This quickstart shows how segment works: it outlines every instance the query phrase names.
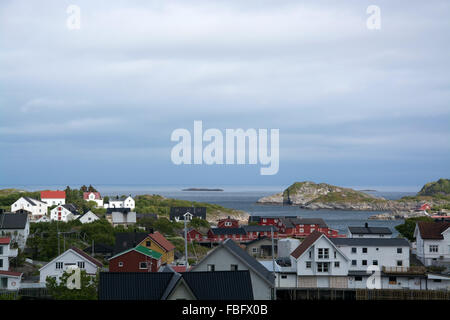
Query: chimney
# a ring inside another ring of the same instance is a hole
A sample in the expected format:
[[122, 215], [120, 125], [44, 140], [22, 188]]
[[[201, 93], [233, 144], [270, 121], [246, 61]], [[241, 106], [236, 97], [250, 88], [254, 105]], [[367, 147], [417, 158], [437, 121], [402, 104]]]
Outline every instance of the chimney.
[[368, 223], [366, 222], [365, 224], [365, 228], [368, 228]]

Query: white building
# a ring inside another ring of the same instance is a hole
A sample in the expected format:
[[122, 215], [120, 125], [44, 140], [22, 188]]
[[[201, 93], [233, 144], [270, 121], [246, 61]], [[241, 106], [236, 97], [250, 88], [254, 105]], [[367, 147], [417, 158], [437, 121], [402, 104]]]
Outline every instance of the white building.
[[103, 200], [99, 192], [84, 192], [83, 195], [83, 199], [86, 201], [92, 201], [97, 203], [97, 207], [103, 207]]
[[274, 268], [274, 264], [272, 260], [259, 260], [260, 263], [270, 272], [275, 274], [275, 286], [278, 288], [293, 288], [297, 287], [297, 274], [295, 268], [290, 267], [284, 267], [280, 265], [275, 261], [275, 270]]
[[109, 203], [104, 203], [104, 208], [128, 208], [132, 210], [136, 209], [135, 208], [135, 201], [131, 196], [125, 197], [126, 196], [120, 197], [116, 196], [118, 197], [112, 197], [109, 199]]
[[16, 212], [20, 210], [27, 211], [30, 215], [30, 219], [35, 220], [36, 218], [36, 220], [43, 216], [47, 214], [48, 208], [48, 204], [42, 201], [34, 199], [27, 197], [22, 197], [19, 199], [11, 205], [11, 212]]
[[76, 219], [76, 218], [79, 214], [75, 206], [71, 204], [66, 204], [64, 205], [59, 205], [50, 211], [50, 220], [57, 221], [67, 222]]
[[343, 252], [327, 237], [322, 232], [314, 231], [310, 236], [306, 237], [303, 241], [291, 254], [291, 266], [296, 269], [297, 277], [297, 287], [318, 288], [346, 288], [348, 281], [347, 275], [348, 275], [349, 260]]
[[21, 283], [22, 273], [18, 272], [6, 271], [0, 270], [0, 290], [9, 290], [13, 291], [18, 290], [20, 289]]
[[390, 228], [384, 227], [369, 227], [367, 222], [364, 227], [358, 227], [352, 226], [348, 227], [348, 237], [351, 238], [391, 238], [392, 236], [392, 232]]
[[65, 202], [66, 196], [65, 191], [54, 191], [48, 190], [46, 191], [41, 191], [41, 201], [45, 202], [46, 203], [50, 206], [59, 205], [63, 205], [67, 202]]
[[414, 236], [416, 239], [416, 250], [418, 259], [427, 266], [434, 265], [438, 265], [442, 263], [450, 263], [450, 222], [440, 221], [435, 222], [418, 222], [414, 232]]
[[18, 249], [13, 249], [10, 247], [11, 241], [12, 240], [8, 237], [4, 237], [6, 238], [0, 238], [0, 270], [4, 271], [8, 271], [9, 269], [9, 259], [12, 258], [16, 257], [18, 253]]
[[73, 247], [63, 253], [41, 268], [40, 269], [40, 283], [46, 283], [47, 277], [51, 277], [57, 280], [58, 284], [60, 279], [60, 278], [69, 266], [78, 266], [81, 270], [85, 270], [87, 274], [92, 276], [96, 275], [97, 271], [102, 267], [102, 263], [88, 255], [84, 252], [77, 248]]
[[16, 243], [20, 249], [24, 249], [27, 240], [30, 232], [30, 227], [29, 218], [27, 213], [2, 213], [0, 216], [0, 237], [8, 237], [11, 239], [11, 243]]
[[349, 270], [354, 271], [366, 271], [369, 266], [373, 265], [381, 267], [409, 267], [410, 265], [409, 257], [410, 253], [409, 247], [409, 243], [406, 239], [394, 238], [332, 238], [331, 241], [350, 259]]
[[101, 219], [91, 211], [88, 211], [88, 212], [79, 217], [78, 219], [82, 224], [89, 223], [99, 220]]

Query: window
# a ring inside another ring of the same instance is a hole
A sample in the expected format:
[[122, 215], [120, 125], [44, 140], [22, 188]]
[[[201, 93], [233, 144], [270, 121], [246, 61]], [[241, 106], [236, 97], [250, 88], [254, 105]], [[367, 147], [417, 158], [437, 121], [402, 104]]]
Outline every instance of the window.
[[400, 254], [402, 253], [402, 248], [397, 248], [397, 253]]
[[146, 241], [146, 245], [147, 247], [151, 247], [151, 241]]
[[139, 265], [139, 269], [147, 269], [147, 262], [140, 262]]
[[302, 228], [300, 228], [299, 231], [300, 233], [304, 233], [304, 229]]
[[0, 268], [3, 268], [3, 259], [0, 259]]
[[225, 226], [230, 226], [233, 224], [230, 222], [225, 222]]
[[340, 263], [341, 262], [338, 261], [334, 262], [334, 266], [335, 268], [339, 268], [340, 267]]
[[3, 246], [0, 246], [0, 254], [3, 254]]
[[56, 262], [56, 269], [63, 269], [63, 262]]
[[362, 253], [367, 253], [367, 248], [362, 248]]
[[378, 260], [373, 260], [372, 265], [378, 265]]
[[119, 262], [118, 265], [118, 267], [123, 267], [123, 262]]
[[334, 256], [335, 260], [337, 257], [337, 253], [338, 252], [334, 251]]
[[76, 263], [78, 264], [77, 265], [80, 269], [84, 269], [85, 267], [85, 262], [81, 261]]
[[319, 262], [318, 264], [317, 262], [317, 271], [320, 272], [328, 272], [328, 263]]
[[208, 264], [207, 267], [207, 271], [215, 271], [215, 265], [213, 264]]
[[231, 269], [230, 267], [231, 271], [237, 271], [238, 269], [238, 265], [234, 264], [231, 264]]
[[328, 259], [329, 257], [329, 249], [327, 248], [319, 248], [318, 251], [318, 259]]
[[390, 276], [389, 279], [389, 284], [396, 284], [397, 283], [396, 278], [395, 276]]
[[306, 261], [306, 268], [309, 269], [311, 268], [311, 261]]
[[402, 260], [397, 260], [397, 266], [402, 266]]
[[355, 281], [362, 281], [362, 276], [355, 276]]
[[351, 252], [354, 254], [358, 253], [357, 252], [357, 248], [356, 247], [352, 247]]
[[367, 265], [367, 260], [362, 260], [362, 265], [365, 266]]
[[355, 266], [357, 265], [357, 260], [352, 260], [352, 265]]
[[287, 276], [286, 275], [282, 275], [281, 278], [283, 279], [287, 279]]
[[429, 252], [436, 252], [437, 254], [438, 250], [438, 245], [430, 245], [429, 248]]
[[309, 258], [312, 258], [312, 250], [310, 250], [309, 253]]
[[257, 253], [258, 252], [258, 248], [257, 247], [253, 247], [252, 250], [253, 253]]

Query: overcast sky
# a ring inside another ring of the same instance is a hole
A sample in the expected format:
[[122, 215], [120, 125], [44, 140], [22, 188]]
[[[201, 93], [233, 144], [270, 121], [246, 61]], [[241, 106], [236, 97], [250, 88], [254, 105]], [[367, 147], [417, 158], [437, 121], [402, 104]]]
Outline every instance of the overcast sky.
[[[80, 1], [39, 1], [2, 0], [0, 7], [0, 185], [41, 184], [142, 184], [165, 185], [287, 185], [294, 181], [310, 180], [348, 186], [417, 186], [450, 175], [450, 1], [286, 1], [236, 0]], [[177, 166], [171, 163], [170, 152], [175, 143], [169, 140], [172, 131], [178, 128], [193, 130], [193, 120], [202, 120], [204, 128], [263, 128], [280, 130], [280, 168], [277, 175], [260, 176], [260, 165], [198, 166]], [[378, 5], [381, 10], [381, 30], [369, 30], [366, 25], [368, 5]], [[81, 8], [81, 29], [67, 29], [67, 7], [73, 3]]]

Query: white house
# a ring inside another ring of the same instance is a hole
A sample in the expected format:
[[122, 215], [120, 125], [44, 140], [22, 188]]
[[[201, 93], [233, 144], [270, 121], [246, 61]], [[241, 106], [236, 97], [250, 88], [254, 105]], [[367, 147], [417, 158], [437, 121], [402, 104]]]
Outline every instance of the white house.
[[366, 222], [364, 227], [360, 227], [350, 226], [348, 228], [348, 237], [351, 238], [391, 238], [392, 236], [392, 232], [390, 228], [384, 227], [369, 227], [368, 222], [367, 224]]
[[59, 205], [63, 205], [65, 204], [66, 196], [65, 191], [58, 191], [60, 190], [54, 191], [49, 190], [45, 191], [41, 191], [41, 201], [42, 201], [46, 203], [50, 206]]
[[50, 220], [67, 222], [75, 219], [79, 214], [75, 206], [71, 204], [66, 204], [64, 205], [59, 205], [50, 211]]
[[132, 210], [136, 209], [135, 208], [135, 200], [130, 196], [126, 197], [124, 196], [120, 197], [116, 196], [117, 197], [112, 197], [109, 199], [109, 203], [104, 203], [104, 208], [129, 208]]
[[20, 289], [21, 283], [22, 273], [18, 272], [6, 271], [0, 270], [0, 290], [9, 290], [13, 291], [18, 290]]
[[297, 274], [295, 269], [290, 266], [284, 267], [280, 265], [275, 260], [275, 265], [272, 260], [258, 260], [268, 271], [275, 274], [275, 286], [278, 288], [293, 288], [297, 287]]
[[136, 212], [131, 211], [131, 212], [124, 211], [120, 212], [113, 211], [110, 215], [110, 216], [109, 220], [107, 214], [107, 218], [114, 227], [121, 225], [125, 227], [136, 224], [137, 221], [136, 216]]
[[348, 284], [348, 274], [349, 260], [343, 252], [327, 237], [319, 231], [315, 231], [303, 240], [303, 241], [291, 254], [291, 266], [296, 269], [297, 277], [297, 287], [320, 288], [346, 288]]
[[42, 201], [34, 199], [27, 197], [21, 197], [15, 202], [11, 205], [11, 212], [16, 212], [20, 210], [27, 211], [30, 215], [30, 219], [34, 220], [39, 218], [47, 214], [48, 208], [48, 204]]
[[249, 270], [253, 291], [254, 300], [270, 300], [274, 298], [273, 287], [274, 289], [274, 275], [254, 258], [230, 239], [227, 239], [192, 268], [190, 272], [207, 271], [228, 271]]
[[102, 266], [102, 263], [88, 255], [83, 251], [75, 247], [72, 247], [51, 261], [40, 269], [40, 283], [45, 283], [48, 276], [56, 279], [59, 283], [60, 278], [69, 266], [78, 266], [81, 270], [85, 270], [88, 275], [94, 276], [97, 272]]
[[84, 192], [83, 195], [83, 199], [86, 201], [93, 201], [97, 203], [97, 207], [103, 207], [103, 200], [99, 192]]
[[346, 256], [350, 261], [349, 270], [354, 271], [367, 271], [367, 268], [372, 265], [383, 267], [410, 267], [410, 262], [409, 258], [410, 252], [409, 247], [409, 243], [406, 239], [396, 238], [332, 238], [331, 240]]
[[23, 212], [24, 213], [4, 213], [0, 214], [0, 237], [8, 237], [11, 239], [11, 243], [16, 243], [20, 249], [24, 249], [27, 240], [30, 232], [30, 226], [28, 214]]
[[416, 239], [416, 250], [418, 259], [427, 266], [435, 264], [446, 263], [450, 262], [450, 222], [440, 221], [434, 222], [418, 222], [414, 232], [414, 236]]
[[18, 249], [13, 249], [10, 247], [11, 241], [12, 240], [8, 237], [4, 237], [6, 238], [0, 238], [0, 270], [4, 271], [8, 271], [9, 269], [9, 259], [12, 258], [16, 257], [18, 253]]
[[89, 211], [87, 212], [78, 218], [78, 219], [82, 224], [89, 223], [99, 220], [101, 219], [91, 211]]

